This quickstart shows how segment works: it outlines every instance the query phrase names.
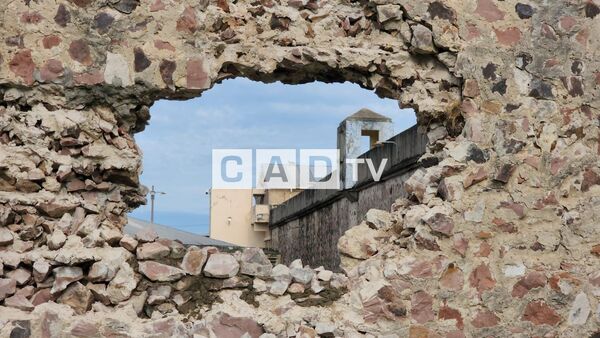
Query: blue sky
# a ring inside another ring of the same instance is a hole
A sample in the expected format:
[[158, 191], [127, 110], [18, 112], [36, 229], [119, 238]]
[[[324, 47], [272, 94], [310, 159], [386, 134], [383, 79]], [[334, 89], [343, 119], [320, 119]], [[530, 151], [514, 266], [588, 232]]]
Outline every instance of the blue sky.
[[[209, 197], [204, 193], [211, 187], [211, 153], [213, 148], [336, 148], [336, 127], [347, 116], [364, 107], [393, 118], [396, 134], [416, 123], [414, 112], [409, 109], [401, 110], [395, 100], [379, 98], [375, 93], [350, 83], [336, 84], [314, 83], [299, 85], [286, 85], [279, 83], [265, 84], [239, 78], [218, 84], [198, 98], [185, 101], [157, 101], [151, 109], [151, 121], [144, 131], [135, 135], [136, 140], [144, 153], [141, 183], [149, 187], [154, 184], [156, 189], [168, 193], [157, 197], [155, 204], [155, 222], [202, 234], [208, 234]], [[135, 209], [130, 215], [146, 220], [150, 220], [150, 205]]]

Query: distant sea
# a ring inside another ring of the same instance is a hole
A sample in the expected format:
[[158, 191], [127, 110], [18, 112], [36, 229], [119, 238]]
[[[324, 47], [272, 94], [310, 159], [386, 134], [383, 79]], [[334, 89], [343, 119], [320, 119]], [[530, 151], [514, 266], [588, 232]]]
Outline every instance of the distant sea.
[[[155, 222], [163, 225], [170, 226], [177, 229], [193, 233], [207, 236], [209, 233], [209, 215], [205, 214], [188, 213], [180, 212], [155, 212]], [[150, 215], [148, 211], [139, 209], [137, 209], [128, 214], [131, 216], [146, 221], [150, 222]]]

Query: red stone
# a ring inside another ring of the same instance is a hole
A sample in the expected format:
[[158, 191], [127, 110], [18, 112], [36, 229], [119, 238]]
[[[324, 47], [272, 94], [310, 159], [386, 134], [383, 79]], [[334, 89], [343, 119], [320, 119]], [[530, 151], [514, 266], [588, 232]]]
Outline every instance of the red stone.
[[45, 288], [38, 291], [32, 296], [30, 300], [33, 305], [36, 306], [40, 304], [45, 303], [49, 301], [54, 299], [54, 298], [50, 291], [51, 289], [49, 288]]
[[88, 66], [92, 64], [92, 59], [90, 49], [86, 41], [82, 39], [78, 39], [80, 40], [75, 40], [70, 44], [69, 49], [69, 54], [73, 60], [77, 61], [80, 63]]
[[154, 43], [155, 48], [156, 48], [160, 50], [167, 50], [175, 52], [176, 51], [175, 47], [174, 47], [168, 42], [160, 40], [155, 40]]
[[187, 88], [207, 88], [209, 84], [208, 76], [203, 67], [203, 59], [192, 59], [187, 61]]
[[503, 20], [505, 13], [498, 8], [495, 3], [491, 0], [479, 0], [476, 7], [475, 12], [476, 13], [490, 22], [498, 21], [499, 20]]
[[477, 38], [480, 37], [481, 34], [478, 28], [475, 24], [468, 24], [467, 27], [467, 33], [466, 40], [469, 41]]
[[434, 320], [434, 315], [432, 307], [433, 305], [433, 298], [429, 294], [424, 291], [417, 291], [412, 295], [411, 300], [411, 318], [415, 320], [416, 322], [422, 324]]
[[451, 308], [446, 305], [444, 305], [439, 308], [438, 317], [439, 319], [448, 320], [452, 320], [452, 319], [456, 320], [456, 327], [461, 330], [464, 328], [464, 324], [463, 319], [459, 310], [452, 308]]
[[483, 263], [481, 263], [478, 267], [473, 270], [469, 278], [470, 285], [475, 288], [480, 294], [487, 290], [493, 289], [496, 283], [490, 271], [488, 266]]
[[586, 28], [585, 28], [580, 31], [579, 31], [575, 37], [576, 41], [580, 43], [584, 48], [587, 47], [589, 36], [589, 30]]
[[570, 16], [563, 16], [565, 17], [561, 17], [559, 21], [560, 23], [561, 28], [566, 31], [570, 31], [572, 27], [574, 27], [576, 23], [576, 19], [574, 17]]
[[591, 250], [591, 253], [595, 255], [600, 257], [600, 244], [597, 244], [593, 246]]
[[583, 192], [587, 192], [592, 186], [596, 185], [600, 185], [600, 175], [590, 168], [586, 168], [584, 172], [583, 173], [583, 179], [581, 185], [581, 191]]
[[467, 238], [462, 234], [458, 234], [454, 236], [453, 245], [454, 250], [456, 250], [461, 256], [465, 257], [466, 252], [468, 248], [468, 244], [469, 242]]
[[515, 223], [505, 221], [505, 220], [498, 218], [493, 218], [492, 223], [498, 227], [501, 231], [508, 233], [516, 233], [518, 230], [514, 224]]
[[442, 275], [440, 279], [440, 285], [445, 288], [451, 290], [458, 291], [462, 290], [464, 281], [463, 274], [462, 270], [452, 264], [447, 268]]
[[454, 227], [454, 223], [452, 219], [448, 216], [441, 213], [437, 213], [432, 216], [424, 220], [430, 227], [433, 233], [440, 234], [448, 237], [452, 235]]
[[31, 56], [31, 51], [27, 49], [17, 52], [12, 59], [9, 64], [10, 70], [16, 75], [22, 78], [28, 84], [33, 84], [33, 74], [35, 67], [35, 65]]
[[76, 84], [81, 85], [92, 85], [99, 84], [104, 82], [104, 74], [98, 71], [93, 71], [89, 73], [80, 73], [74, 74], [74, 80]]
[[44, 19], [42, 15], [40, 13], [36, 12], [26, 12], [22, 14], [20, 21], [25, 24], [37, 24], [43, 20]]
[[50, 49], [54, 47], [59, 45], [62, 40], [59, 36], [55, 35], [47, 35], [49, 36], [45, 36], [42, 40], [43, 47], [46, 49]]
[[99, 335], [99, 330], [97, 324], [82, 320], [78, 320], [73, 326], [71, 330], [70, 334], [75, 337], [95, 337]]
[[500, 318], [494, 313], [489, 310], [486, 309], [478, 312], [475, 317], [471, 322], [472, 325], [477, 328], [481, 328], [492, 327], [496, 326], [500, 322]]
[[561, 317], [557, 314], [555, 310], [549, 306], [542, 300], [530, 302], [526, 307], [522, 316], [521, 320], [531, 322], [535, 325], [547, 325], [554, 326], [561, 321]]
[[555, 31], [553, 27], [545, 23], [544, 22], [541, 26], [541, 32], [540, 32], [542, 36], [548, 39], [554, 40], [556, 41], [557, 40], [557, 36]]
[[159, 71], [161, 75], [161, 77], [163, 81], [166, 85], [173, 85], [173, 80], [172, 76], [174, 72], [176, 69], [176, 62], [174, 61], [166, 60], [162, 60], [159, 65]]
[[227, 0], [217, 0], [217, 7], [221, 8], [224, 12], [229, 13], [230, 11], [229, 5]]
[[150, 12], [154, 12], [158, 11], [163, 10], [167, 7], [166, 6], [161, 0], [157, 0], [151, 5], [150, 6]]
[[550, 167], [550, 171], [552, 175], [556, 175], [564, 166], [567, 162], [567, 159], [563, 157], [556, 157], [551, 159]]
[[473, 79], [466, 79], [465, 82], [463, 90], [463, 95], [467, 97], [475, 97], [479, 96], [480, 92], [479, 87], [477, 80]]
[[263, 328], [252, 319], [244, 317], [233, 317], [225, 313], [220, 316], [218, 322], [212, 322], [212, 329], [216, 336], [220, 338], [231, 338], [244, 336], [246, 335], [250, 337], [260, 337], [264, 332]]
[[490, 255], [491, 251], [491, 246], [487, 241], [483, 241], [480, 245], [479, 250], [475, 255], [479, 257], [487, 257]]
[[57, 10], [57, 12], [54, 18], [54, 21], [61, 27], [66, 27], [66, 25], [70, 22], [71, 16], [70, 18], [70, 13], [66, 7], [62, 4], [60, 4]]
[[187, 7], [183, 12], [179, 19], [177, 21], [176, 27], [177, 31], [193, 34], [197, 29], [198, 24], [196, 15], [195, 10], [191, 7]]
[[53, 81], [59, 77], [63, 74], [64, 68], [62, 64], [59, 60], [54, 59], [50, 59], [43, 65], [40, 71], [40, 74], [42, 81], [49, 82]]
[[445, 338], [466, 338], [465, 334], [460, 330], [456, 330], [448, 332], [447, 331]]
[[530, 290], [535, 288], [544, 287], [547, 282], [547, 278], [545, 274], [537, 271], [532, 271], [534, 272], [529, 273], [515, 284], [512, 291], [512, 296], [518, 298], [522, 298]]
[[432, 276], [432, 266], [430, 262], [426, 260], [421, 260], [414, 262], [411, 266], [410, 275], [416, 278], [427, 278]]
[[498, 42], [503, 45], [511, 47], [516, 45], [521, 39], [521, 31], [516, 27], [510, 27], [505, 30], [494, 29]]
[[501, 202], [499, 207], [506, 208], [511, 210], [517, 215], [519, 219], [521, 219], [525, 217], [525, 207], [524, 205], [520, 203], [508, 202]]

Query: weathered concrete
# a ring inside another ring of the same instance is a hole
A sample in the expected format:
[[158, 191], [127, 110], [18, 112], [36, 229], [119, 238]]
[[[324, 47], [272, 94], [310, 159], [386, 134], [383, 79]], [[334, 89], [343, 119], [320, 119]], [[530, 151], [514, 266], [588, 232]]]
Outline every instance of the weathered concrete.
[[[193, 291], [209, 302], [217, 293], [222, 301], [209, 308], [195, 304], [186, 310], [203, 318], [184, 323], [174, 310], [186, 301], [184, 293], [155, 309], [146, 307], [148, 278], [135, 273], [142, 287], [121, 304], [121, 310], [105, 309], [105, 284], [92, 286], [95, 313], [74, 314], [87, 310], [91, 299], [83, 278], [58, 295], [47, 291], [53, 283], [50, 277], [39, 283], [32, 278], [13, 293], [11, 281], [5, 285], [0, 336], [84, 336], [105, 335], [173, 336], [237, 334], [316, 335], [354, 336], [362, 333], [416, 337], [544, 336], [555, 337], [592, 336], [598, 332], [600, 163], [600, 125], [599, 4], [597, 0], [545, 1], [446, 0], [341, 2], [297, 1], [87, 0], [28, 0], [3, 2], [0, 23], [0, 97], [0, 225], [13, 232], [13, 242], [0, 250], [2, 275], [13, 276], [40, 259], [49, 261], [53, 269], [63, 266], [86, 268], [91, 262], [104, 260], [115, 266], [135, 258], [119, 244], [126, 213], [144, 201], [145, 189], [138, 184], [142, 158], [132, 134], [142, 131], [149, 118], [148, 108], [157, 98], [193, 98], [225, 78], [242, 76], [265, 82], [351, 81], [415, 109], [419, 126], [428, 132], [427, 168], [415, 172], [404, 184], [410, 199], [397, 201], [392, 209], [396, 226], [374, 229], [365, 223], [349, 230], [339, 240], [343, 268], [349, 278], [347, 294], [321, 290], [314, 278], [307, 295], [275, 297], [237, 290]], [[144, 264], [149, 276], [170, 280], [182, 269]], [[48, 238], [57, 228], [68, 237], [59, 250], [48, 249]], [[6, 306], [27, 310], [35, 303], [55, 299], [66, 304], [44, 303], [29, 314]], [[248, 280], [232, 277], [225, 285], [241, 287]], [[324, 291], [318, 302], [310, 296]], [[184, 278], [173, 286], [189, 285]], [[138, 315], [154, 319], [134, 319]]]

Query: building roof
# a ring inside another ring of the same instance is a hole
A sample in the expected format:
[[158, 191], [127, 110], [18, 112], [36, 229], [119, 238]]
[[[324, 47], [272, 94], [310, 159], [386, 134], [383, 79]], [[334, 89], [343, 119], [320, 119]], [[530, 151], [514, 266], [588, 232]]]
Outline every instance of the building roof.
[[204, 246], [210, 246], [231, 247], [238, 246], [233, 244], [214, 239], [204, 236], [176, 229], [172, 227], [154, 223], [154, 224], [135, 218], [128, 216], [128, 223], [124, 229], [125, 233], [133, 236], [142, 229], [151, 228], [156, 231], [160, 238], [165, 238], [173, 240], [179, 240], [184, 244]]
[[367, 108], [363, 108], [351, 115], [345, 118], [344, 121], [351, 120], [356, 120], [377, 121], [390, 122], [393, 120], [390, 118], [375, 112]]

